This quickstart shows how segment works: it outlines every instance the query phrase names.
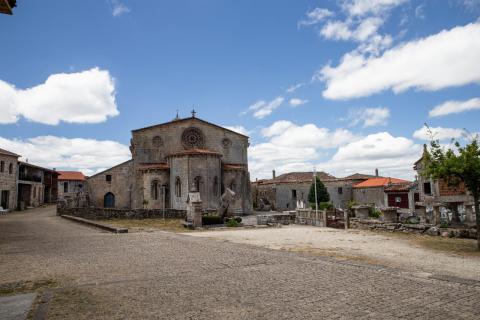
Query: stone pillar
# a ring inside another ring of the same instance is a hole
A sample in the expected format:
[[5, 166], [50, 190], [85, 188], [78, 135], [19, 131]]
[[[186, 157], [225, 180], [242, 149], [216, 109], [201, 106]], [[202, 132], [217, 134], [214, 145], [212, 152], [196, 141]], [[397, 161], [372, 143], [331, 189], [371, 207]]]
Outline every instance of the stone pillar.
[[190, 192], [187, 197], [187, 221], [192, 223], [193, 228], [202, 227], [202, 203], [199, 192]]
[[350, 227], [350, 223], [349, 212], [348, 210], [344, 210], [344, 227], [345, 229], [349, 229]]
[[327, 210], [322, 210], [324, 211], [320, 211], [322, 215], [323, 221], [323, 227], [327, 227]]
[[433, 216], [433, 224], [436, 225], [440, 225], [441, 221], [441, 216], [440, 207], [438, 206], [433, 206], [433, 211], [434, 209]]
[[468, 224], [475, 224], [476, 222], [476, 217], [474, 211], [474, 207], [470, 205], [465, 205], [465, 212], [466, 218], [465, 222]]
[[415, 209], [415, 213], [419, 218], [421, 223], [427, 223], [427, 220], [426, 207], [419, 207], [421, 208]]
[[384, 223], [385, 222], [390, 222], [397, 223], [398, 221], [398, 212], [397, 208], [384, 208], [386, 209], [382, 209], [382, 214]]

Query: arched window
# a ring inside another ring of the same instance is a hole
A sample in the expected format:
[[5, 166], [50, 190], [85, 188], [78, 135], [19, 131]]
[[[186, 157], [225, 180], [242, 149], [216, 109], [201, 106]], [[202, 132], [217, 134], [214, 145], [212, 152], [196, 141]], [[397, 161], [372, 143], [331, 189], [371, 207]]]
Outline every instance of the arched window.
[[201, 176], [198, 176], [194, 178], [194, 182], [196, 191], [199, 192], [200, 192], [202, 180]]
[[158, 200], [159, 196], [159, 185], [157, 180], [153, 180], [151, 184], [151, 198], [155, 200]]
[[115, 197], [113, 193], [109, 192], [104, 196], [104, 207], [107, 208], [114, 208], [115, 206]]
[[218, 178], [219, 177], [215, 176], [213, 182], [213, 194], [214, 196], [218, 196], [218, 191], [219, 187]]
[[9, 174], [12, 174], [13, 172], [13, 165], [11, 162], [9, 165]]
[[176, 177], [175, 186], [175, 193], [176, 197], [181, 197], [182, 190], [181, 187], [181, 181], [179, 177]]

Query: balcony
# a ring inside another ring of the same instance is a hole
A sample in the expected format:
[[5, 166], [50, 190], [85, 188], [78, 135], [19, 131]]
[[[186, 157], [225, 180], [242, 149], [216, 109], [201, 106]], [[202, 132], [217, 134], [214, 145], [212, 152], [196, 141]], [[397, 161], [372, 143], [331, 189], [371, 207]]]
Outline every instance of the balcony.
[[34, 175], [32, 174], [24, 173], [20, 173], [19, 176], [19, 180], [23, 181], [38, 182], [42, 182], [42, 180], [41, 176]]

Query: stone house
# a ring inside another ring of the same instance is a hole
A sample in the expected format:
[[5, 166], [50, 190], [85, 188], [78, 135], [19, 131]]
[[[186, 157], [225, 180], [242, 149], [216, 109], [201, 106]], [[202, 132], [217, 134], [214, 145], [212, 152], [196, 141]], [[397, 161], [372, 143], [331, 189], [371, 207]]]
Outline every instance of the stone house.
[[177, 118], [169, 122], [139, 129], [133, 130], [130, 147], [132, 159], [87, 179], [87, 187], [90, 200], [94, 206], [103, 207], [160, 209], [164, 207], [169, 209], [186, 210], [187, 206], [186, 200], [189, 192], [199, 191], [203, 210], [212, 211], [220, 208], [221, 196], [227, 187], [235, 192], [235, 197], [229, 208], [230, 213], [243, 214], [251, 211], [251, 199], [247, 155], [248, 137], [241, 134], [197, 118], [192, 111], [192, 117], [181, 119]]
[[402, 208], [406, 211], [413, 213], [414, 209], [414, 202], [415, 184], [406, 180], [389, 177], [375, 177], [356, 184], [353, 187], [353, 200], [359, 204], [373, 205], [378, 208], [397, 207]]
[[[473, 197], [468, 192], [463, 184], [456, 186], [450, 184], [444, 180], [435, 180], [428, 177], [424, 176], [424, 162], [423, 164], [424, 155], [423, 156], [414, 163], [414, 169], [417, 173], [419, 189], [419, 195], [416, 202], [416, 211], [419, 217], [430, 223], [439, 224], [441, 219], [448, 220], [457, 223], [475, 224], [475, 218]], [[426, 151], [426, 144], [424, 147], [424, 154]]]
[[56, 171], [59, 173], [58, 180], [57, 188], [58, 192], [58, 199], [72, 199], [76, 198], [80, 196], [85, 192], [85, 188], [86, 176], [83, 175], [83, 173], [76, 171]]
[[57, 199], [57, 183], [58, 173], [54, 170], [49, 169], [31, 164], [27, 162], [18, 161], [17, 199], [17, 205], [18, 209], [22, 210], [29, 207], [36, 207], [49, 202], [54, 203]]
[[0, 148], [0, 205], [3, 209], [7, 209], [12, 210], [16, 208], [17, 198], [17, 179], [18, 159], [20, 156], [16, 154], [6, 150]]
[[[294, 172], [283, 174], [277, 177], [275, 175], [275, 170], [271, 179], [258, 180], [252, 183], [252, 188], [253, 202], [256, 208], [260, 208], [260, 204], [266, 204], [273, 210], [283, 211], [296, 209], [299, 201], [303, 201], [306, 206], [309, 206], [308, 200], [308, 196], [313, 180], [313, 172]], [[325, 186], [330, 197], [330, 201], [335, 208], [346, 208], [347, 204], [352, 200], [353, 192], [352, 188], [354, 184], [365, 180], [372, 176], [368, 175], [356, 174], [342, 178], [337, 178], [325, 172], [317, 172], [317, 175]]]

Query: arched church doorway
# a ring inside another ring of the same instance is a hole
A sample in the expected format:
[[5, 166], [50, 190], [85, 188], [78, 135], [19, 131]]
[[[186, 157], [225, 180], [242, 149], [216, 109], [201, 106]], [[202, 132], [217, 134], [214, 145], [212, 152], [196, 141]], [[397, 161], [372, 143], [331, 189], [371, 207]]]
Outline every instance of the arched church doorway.
[[114, 208], [115, 206], [115, 197], [113, 193], [109, 192], [104, 196], [104, 207], [107, 208]]

